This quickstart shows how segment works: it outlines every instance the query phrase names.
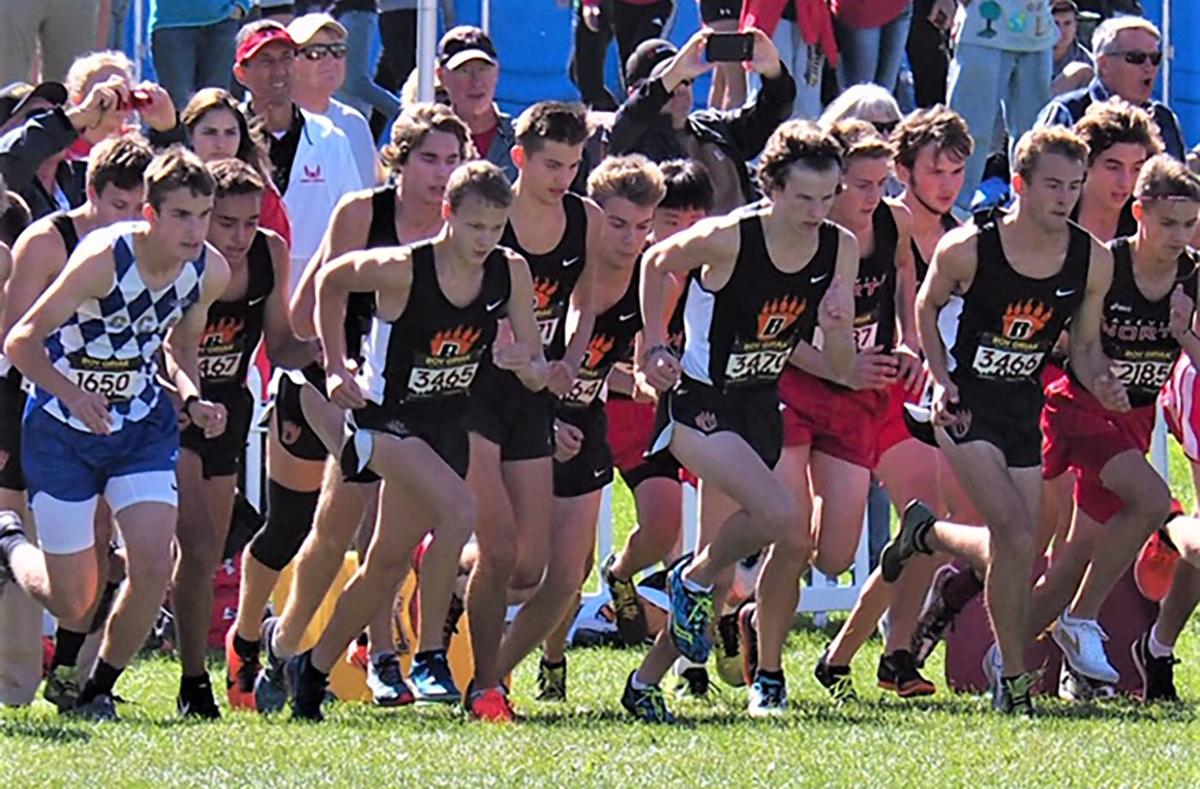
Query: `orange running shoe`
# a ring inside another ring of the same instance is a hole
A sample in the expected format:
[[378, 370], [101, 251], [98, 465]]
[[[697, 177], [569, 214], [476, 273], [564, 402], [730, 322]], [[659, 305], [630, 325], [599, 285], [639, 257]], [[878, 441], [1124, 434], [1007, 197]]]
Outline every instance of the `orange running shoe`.
[[1165, 598], [1172, 585], [1177, 565], [1180, 557], [1178, 551], [1170, 543], [1163, 530], [1159, 529], [1154, 532], [1141, 549], [1134, 566], [1134, 579], [1141, 593], [1148, 599], [1154, 602], [1158, 602]]
[[251, 660], [244, 661], [234, 648], [234, 638], [236, 634], [236, 622], [227, 631], [224, 642], [227, 669], [226, 673], [227, 699], [231, 708], [236, 709], [256, 710], [254, 687], [255, 678], [259, 671], [260, 665], [257, 655]]
[[502, 689], [497, 687], [485, 690], [471, 696], [468, 705], [470, 714], [473, 719], [496, 723], [513, 722], [516, 718], [514, 710], [507, 696]]

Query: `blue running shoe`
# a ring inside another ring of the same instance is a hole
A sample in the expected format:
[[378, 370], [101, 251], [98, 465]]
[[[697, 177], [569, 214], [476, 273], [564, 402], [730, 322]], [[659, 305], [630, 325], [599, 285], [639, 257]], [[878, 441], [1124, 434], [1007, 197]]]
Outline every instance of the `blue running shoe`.
[[629, 674], [621, 699], [622, 706], [633, 716], [646, 723], [663, 724], [670, 724], [675, 722], [675, 718], [666, 706], [663, 692], [658, 685], [650, 685], [643, 689], [635, 689], [632, 682], [636, 671]]
[[690, 553], [679, 560], [667, 575], [667, 587], [670, 608], [669, 615], [670, 635], [675, 646], [683, 656], [694, 663], [703, 664], [707, 662], [712, 646], [709, 628], [713, 612], [712, 591], [700, 592], [689, 590], [683, 583], [682, 574], [692, 559]]
[[313, 670], [311, 666], [311, 650], [288, 660], [286, 666], [287, 683], [293, 691], [292, 706], [292, 719], [319, 722], [324, 720], [321, 706], [324, 701], [328, 677]]
[[287, 703], [288, 693], [286, 674], [286, 659], [280, 657], [275, 653], [272, 640], [278, 618], [269, 617], [263, 621], [261, 628], [261, 642], [266, 659], [254, 681], [254, 693], [256, 708], [259, 713], [272, 713], [281, 711]]
[[460, 703], [461, 694], [455, 683], [449, 667], [445, 650], [433, 650], [415, 655], [411, 665], [408, 682], [417, 703]]

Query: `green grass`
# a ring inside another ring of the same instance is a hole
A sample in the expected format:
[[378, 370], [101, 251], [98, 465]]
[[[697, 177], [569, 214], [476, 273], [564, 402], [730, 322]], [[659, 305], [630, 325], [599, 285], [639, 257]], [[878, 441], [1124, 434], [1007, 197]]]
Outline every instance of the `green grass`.
[[[328, 706], [326, 724], [314, 726], [232, 712], [213, 725], [178, 721], [172, 708], [179, 667], [163, 657], [140, 661], [120, 681], [122, 723], [96, 725], [60, 719], [44, 701], [26, 709], [0, 710], [0, 787], [77, 785], [284, 786], [500, 785], [505, 786], [976, 786], [1185, 786], [1200, 780], [1200, 751], [1193, 703], [1200, 695], [1198, 627], [1191, 627], [1180, 643], [1179, 689], [1187, 704], [1146, 709], [1125, 701], [1079, 707], [1042, 699], [1035, 720], [1009, 720], [993, 715], [981, 698], [940, 692], [926, 702], [904, 703], [875, 690], [872, 676], [879, 643], [869, 643], [853, 668], [862, 701], [836, 707], [809, 674], [830, 631], [797, 628], [786, 650], [792, 709], [782, 720], [752, 721], [744, 716], [745, 691], [722, 688], [713, 702], [669, 702], [687, 722], [675, 727], [652, 727], [629, 722], [617, 702], [624, 679], [639, 661], [639, 651], [591, 650], [571, 652], [570, 703], [546, 705], [533, 701], [534, 669], [529, 661], [515, 673], [515, 702], [528, 721], [518, 726], [496, 727], [469, 722], [449, 708], [381, 710], [354, 703]], [[1190, 508], [1194, 504], [1187, 467], [1175, 451], [1172, 460], [1174, 485]], [[630, 503], [620, 493], [614, 505], [621, 537], [633, 521]], [[939, 651], [926, 673], [940, 680], [943, 670]]]

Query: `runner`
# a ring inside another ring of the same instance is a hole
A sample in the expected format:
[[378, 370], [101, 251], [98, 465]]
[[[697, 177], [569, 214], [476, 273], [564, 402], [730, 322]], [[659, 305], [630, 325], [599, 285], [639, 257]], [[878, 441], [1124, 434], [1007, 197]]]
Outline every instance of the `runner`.
[[987, 531], [938, 520], [926, 506], [916, 501], [906, 507], [899, 532], [880, 557], [883, 579], [895, 582], [909, 557], [939, 549], [958, 555], [957, 534], [984, 548], [988, 610], [998, 647], [987, 666], [996, 710], [1031, 714], [1030, 692], [1038, 674], [1026, 671], [1024, 659], [1030, 595], [1028, 580], [1037, 550], [1036, 520], [1041, 498], [1039, 415], [1043, 398], [1039, 378], [1058, 335], [1069, 322], [1072, 330], [1070, 350], [1073, 373], [1108, 407], [1128, 409], [1125, 387], [1110, 374], [1098, 347], [1103, 298], [1112, 280], [1111, 253], [1067, 218], [1085, 177], [1087, 148], [1077, 134], [1057, 127], [1024, 134], [1016, 147], [1013, 188], [1018, 200], [1010, 213], [993, 217], [980, 226], [951, 231], [940, 244], [917, 300], [922, 345], [933, 381], [922, 407], [911, 409], [925, 440], [935, 440], [987, 524]]
[[[554, 472], [553, 536], [546, 574], [535, 593], [521, 608], [502, 641], [498, 670], [505, 677], [568, 616], [591, 568], [603, 489], [613, 480], [613, 455], [608, 443], [603, 391], [610, 371], [619, 359], [630, 357], [642, 324], [638, 295], [639, 260], [653, 224], [655, 210], [666, 190], [658, 167], [640, 154], [605, 159], [588, 177], [588, 196], [602, 208], [604, 218], [590, 279], [578, 285], [579, 302], [593, 305], [596, 315], [578, 377], [558, 404], [554, 432], [556, 446]], [[549, 695], [566, 696], [566, 669], [565, 660], [558, 664], [539, 663], [539, 684], [544, 696], [548, 687], [558, 685]], [[578, 309], [573, 308], [567, 317], [567, 324], [581, 325]]]
[[[327, 261], [352, 250], [399, 246], [435, 236], [443, 228], [442, 203], [446, 185], [454, 169], [469, 156], [469, 131], [449, 110], [436, 104], [415, 104], [406, 109], [394, 125], [384, 156], [396, 185], [355, 193], [339, 204], [318, 259], [305, 271], [292, 304], [293, 325], [302, 336], [315, 337], [314, 309], [316, 276]], [[296, 653], [302, 636], [343, 562], [345, 552], [379, 493], [374, 475], [345, 481], [335, 462], [328, 466], [312, 533], [291, 524], [295, 536], [284, 562], [298, 555], [291, 594], [273, 629], [273, 668], [266, 673], [270, 685], [260, 687], [260, 694], [274, 692], [266, 708], [280, 709], [286, 700], [282, 660]], [[370, 628], [368, 683], [377, 704], [394, 707], [414, 699], [401, 674], [392, 631], [392, 594], [382, 601]], [[237, 637], [230, 640], [244, 651], [227, 649], [229, 665], [257, 666], [257, 648], [249, 654], [244, 643], [257, 641], [262, 612], [267, 597], [246, 601], [247, 608], [238, 611]], [[353, 294], [347, 326], [349, 350], [357, 358], [361, 338], [370, 329], [371, 297]], [[290, 404], [287, 418], [311, 431], [306, 414], [313, 410], [327, 413], [336, 407], [317, 396], [317, 389], [306, 387]], [[318, 368], [310, 372], [313, 381], [323, 380]], [[440, 621], [425, 635], [440, 634]], [[404, 579], [403, 572], [393, 579], [398, 586]], [[453, 562], [458, 555], [444, 551]], [[367, 522], [368, 535], [375, 524]], [[253, 677], [246, 668], [242, 676]]]
[[[813, 550], [808, 532], [794, 527], [810, 515], [772, 472], [781, 452], [782, 426], [778, 413], [778, 378], [798, 345], [810, 343], [819, 324], [824, 336], [824, 352], [834, 375], [844, 375], [854, 361], [852, 284], [857, 274], [858, 246], [852, 234], [825, 220], [842, 182], [842, 145], [809, 122], [789, 121], [774, 132], [765, 149], [758, 172], [772, 202], [703, 222], [656, 245], [645, 254], [641, 289], [646, 351], [638, 361], [650, 385], [666, 395], [660, 399], [652, 456], [664, 451], [725, 495], [711, 500], [728, 516], [713, 540], [696, 555], [683, 557], [669, 572], [670, 623], [638, 670], [629, 674], [621, 704], [632, 714], [648, 722], [671, 722], [658, 685], [678, 653], [697, 664], [707, 661], [714, 586], [720, 579], [727, 589], [735, 562], [770, 545], [772, 554], [788, 554], [790, 564], [805, 562]], [[693, 273], [685, 297], [685, 342], [682, 360], [677, 360], [666, 345], [664, 292], [668, 275]], [[767, 665], [758, 671], [771, 682], [775, 709], [786, 703], [780, 667]], [[776, 598], [759, 597], [761, 605], [795, 610], [795, 592]], [[789, 261], [786, 271], [775, 261]]]
[[[965, 123], [957, 113], [941, 105], [912, 113], [900, 123], [891, 138], [896, 150], [894, 168], [905, 189], [900, 199], [912, 215], [912, 252], [915, 265], [897, 270], [897, 307], [915, 302], [916, 287], [924, 277], [938, 241], [958, 224], [949, 213], [962, 186], [966, 160], [974, 146]], [[917, 662], [910, 646], [920, 608], [937, 564], [936, 557], [914, 557], [897, 585], [885, 585], [877, 567], [871, 574], [847, 619], [813, 670], [817, 679], [838, 701], [854, 697], [849, 665], [886, 611], [889, 624], [877, 675], [881, 686], [903, 697], [924, 694], [929, 684], [916, 670]], [[938, 509], [959, 520], [973, 522], [961, 490], [938, 450], [913, 438], [904, 423], [904, 403], [915, 400], [902, 383], [892, 386], [888, 410], [878, 430], [879, 461], [875, 469], [897, 510], [914, 498], [936, 503]]]
[[219, 437], [209, 438], [182, 410], [180, 414], [181, 451], [177, 471], [181, 504], [177, 529], [178, 550], [173, 579], [173, 616], [182, 673], [177, 708], [184, 717], [219, 718], [204, 660], [213, 602], [213, 575], [220, 564], [233, 512], [236, 488], [253, 413], [254, 396], [247, 385], [247, 373], [261, 338], [268, 358], [274, 366], [299, 366], [312, 357], [311, 351], [291, 335], [284, 292], [289, 266], [286, 243], [276, 234], [258, 227], [265, 186], [261, 176], [240, 159], [221, 159], [208, 165], [215, 184], [212, 218], [208, 230], [208, 241], [229, 262], [230, 284], [209, 310], [201, 342], [199, 368], [202, 397], [225, 408], [228, 426]]
[[[473, 162], [456, 169], [446, 189], [445, 229], [432, 241], [405, 248], [350, 253], [321, 268], [316, 281], [318, 330], [325, 350], [328, 392], [334, 404], [348, 410], [349, 433], [340, 460], [347, 477], [369, 467], [383, 478], [379, 515], [366, 562], [348, 583], [318, 644], [287, 664], [295, 718], [320, 720], [327, 676], [337, 658], [374, 613], [381, 598], [394, 590], [396, 575], [427, 531], [459, 552], [478, 520], [474, 497], [465, 481], [469, 455], [468, 437], [459, 420], [483, 356], [490, 352], [498, 369], [511, 371], [532, 390], [541, 389], [547, 376], [533, 312], [534, 288], [523, 259], [498, 244], [504, 229], [512, 192], [501, 170], [488, 162]], [[347, 371], [343, 331], [346, 300], [351, 291], [374, 290], [377, 302], [358, 380]], [[439, 632], [436, 644], [420, 643], [413, 661], [454, 689]], [[423, 595], [423, 616], [443, 623], [449, 606], [454, 575], [438, 588], [427, 582]], [[507, 314], [516, 341], [497, 341], [499, 318]], [[428, 695], [414, 668], [414, 694], [427, 701], [450, 701]], [[335, 415], [323, 428], [328, 434], [345, 429]]]
[[225, 289], [229, 275], [224, 258], [204, 241], [212, 205], [213, 180], [195, 155], [176, 148], [156, 158], [146, 170], [146, 223], [123, 223], [92, 233], [73, 254], [71, 264], [9, 332], [4, 347], [7, 356], [36, 387], [23, 427], [23, 463], [33, 512], [40, 527], [41, 550], [26, 541], [18, 513], [6, 511], [0, 537], [0, 554], [19, 585], [65, 621], [79, 622], [96, 598], [98, 568], [94, 556], [93, 518], [101, 494], [113, 511], [129, 560], [129, 577], [115, 603], [94, 673], [82, 689], [75, 712], [95, 719], [114, 720], [113, 685], [144, 640], [156, 616], [170, 575], [170, 556], [176, 513], [175, 468], [179, 443], [174, 410], [155, 379], [159, 347], [167, 353], [168, 368], [190, 418], [212, 438], [225, 430], [224, 407], [199, 399], [197, 351], [207, 309]]
[[[52, 214], [35, 223], [23, 233], [14, 251], [13, 272], [8, 281], [4, 327], [10, 331], [62, 271], [81, 238], [97, 229], [139, 217], [142, 210], [145, 172], [154, 155], [147, 142], [136, 135], [104, 140], [91, 149], [87, 173], [86, 203], [69, 212]], [[44, 692], [47, 699], [62, 711], [71, 708], [79, 696], [80, 680], [76, 666], [78, 655], [89, 633], [98, 631], [104, 624], [117, 585], [107, 579], [112, 513], [101, 503], [95, 521], [98, 571], [100, 593], [94, 606], [78, 620], [60, 619], [55, 635], [55, 651]], [[25, 510], [24, 478], [21, 469], [21, 418], [26, 400], [19, 372], [10, 368], [3, 387], [3, 450], [8, 454], [2, 480], [4, 500], [0, 506], [23, 514]]]
[[[550, 362], [549, 392], [530, 391], [512, 376], [483, 363], [464, 420], [471, 435], [471, 472], [468, 479], [478, 503], [477, 554], [465, 594], [475, 666], [473, 693], [466, 700], [475, 717], [503, 717], [512, 713], [501, 684], [500, 656], [519, 651], [501, 645], [507, 602], [528, 600], [543, 579], [551, 547], [553, 395], [565, 395], [576, 378], [594, 325], [594, 312], [575, 295], [576, 284], [593, 275], [603, 217], [598, 205], [567, 191], [579, 167], [587, 134], [586, 110], [580, 105], [541, 101], [523, 112], [516, 122], [516, 142], [511, 154], [520, 174], [513, 188], [514, 200], [502, 243], [528, 260], [537, 298], [536, 313], [545, 356]], [[565, 319], [569, 303], [580, 307], [580, 315], [570, 347], [565, 340]], [[452, 685], [443, 687], [447, 695], [457, 694]], [[506, 602], [506, 591], [515, 590]]]

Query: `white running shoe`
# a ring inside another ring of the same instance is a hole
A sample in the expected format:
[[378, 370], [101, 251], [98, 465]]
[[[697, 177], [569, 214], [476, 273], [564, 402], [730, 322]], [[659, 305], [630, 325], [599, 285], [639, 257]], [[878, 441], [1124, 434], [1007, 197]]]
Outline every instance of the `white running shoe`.
[[1097, 621], [1071, 617], [1064, 611], [1060, 616], [1052, 633], [1053, 639], [1074, 671], [1088, 678], [1104, 683], [1114, 684], [1119, 681], [1120, 675], [1109, 662], [1104, 647], [1104, 643], [1108, 637]]
[[1003, 663], [997, 642], [993, 641], [984, 654], [981, 663], [982, 669], [987, 680], [989, 689], [993, 697], [999, 692], [1000, 680], [1003, 674]]

